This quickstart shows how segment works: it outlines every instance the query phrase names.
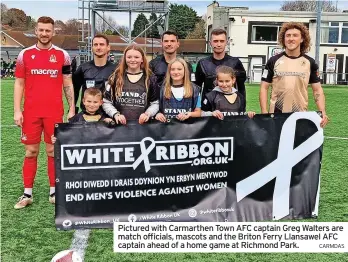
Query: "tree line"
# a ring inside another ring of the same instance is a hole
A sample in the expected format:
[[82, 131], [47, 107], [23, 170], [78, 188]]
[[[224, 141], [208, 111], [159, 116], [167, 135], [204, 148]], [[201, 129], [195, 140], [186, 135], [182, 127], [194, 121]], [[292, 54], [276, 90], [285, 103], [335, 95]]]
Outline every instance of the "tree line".
[[[186, 5], [171, 4], [169, 8], [169, 28], [178, 31], [180, 39], [189, 38], [205, 38], [205, 22], [204, 18], [197, 16], [196, 11]], [[9, 25], [13, 30], [20, 31], [31, 31], [35, 29], [36, 20], [32, 17], [27, 15], [23, 10], [16, 8], [8, 8], [5, 4], [1, 3], [1, 21], [2, 25]], [[119, 25], [113, 16], [103, 14], [103, 19], [98, 16], [96, 18], [96, 32], [111, 35], [119, 35], [119, 33], [127, 37], [130, 29], [124, 25]], [[89, 24], [83, 24], [77, 19], [70, 19], [65, 22], [59, 20], [55, 20], [56, 34], [77, 35], [79, 31], [83, 26], [88, 29]], [[158, 17], [156, 13], [151, 13], [148, 19], [143, 13], [139, 13], [134, 23], [131, 33], [132, 37], [136, 37], [144, 30], [146, 25], [156, 21]], [[160, 38], [160, 31], [164, 29], [164, 19], [161, 19], [156, 23], [146, 32], [146, 37], [153, 38]], [[143, 33], [141, 37], [145, 36]]]

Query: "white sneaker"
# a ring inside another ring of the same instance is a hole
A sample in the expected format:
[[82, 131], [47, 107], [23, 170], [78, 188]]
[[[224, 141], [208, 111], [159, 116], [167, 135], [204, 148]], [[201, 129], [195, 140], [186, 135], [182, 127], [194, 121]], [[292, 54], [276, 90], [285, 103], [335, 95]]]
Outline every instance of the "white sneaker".
[[17, 204], [13, 207], [16, 209], [21, 209], [27, 206], [32, 204], [33, 202], [33, 197], [31, 196], [30, 198], [24, 195], [22, 195], [18, 200]]

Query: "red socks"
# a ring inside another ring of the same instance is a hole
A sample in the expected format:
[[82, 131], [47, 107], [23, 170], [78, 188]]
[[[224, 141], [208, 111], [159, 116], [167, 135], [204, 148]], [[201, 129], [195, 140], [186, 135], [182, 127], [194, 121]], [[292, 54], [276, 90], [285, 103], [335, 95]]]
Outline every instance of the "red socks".
[[54, 157], [52, 157], [48, 156], [47, 159], [47, 164], [48, 168], [47, 168], [49, 179], [50, 187], [55, 187], [55, 172]]
[[23, 178], [24, 188], [33, 188], [34, 181], [37, 170], [37, 157], [25, 157], [23, 165]]
[[[23, 178], [24, 188], [33, 188], [34, 180], [36, 175], [37, 169], [37, 157], [25, 157], [23, 167]], [[47, 160], [47, 170], [49, 179], [50, 187], [55, 187], [55, 172], [54, 161], [54, 157], [49, 157], [48, 155]]]

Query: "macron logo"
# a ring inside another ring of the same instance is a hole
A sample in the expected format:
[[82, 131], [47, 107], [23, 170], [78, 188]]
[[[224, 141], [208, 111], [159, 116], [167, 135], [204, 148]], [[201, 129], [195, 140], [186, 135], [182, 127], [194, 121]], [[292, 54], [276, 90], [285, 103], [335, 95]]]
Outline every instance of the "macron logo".
[[56, 77], [58, 74], [58, 70], [48, 69], [31, 69], [31, 74], [34, 75], [51, 75], [51, 77]]

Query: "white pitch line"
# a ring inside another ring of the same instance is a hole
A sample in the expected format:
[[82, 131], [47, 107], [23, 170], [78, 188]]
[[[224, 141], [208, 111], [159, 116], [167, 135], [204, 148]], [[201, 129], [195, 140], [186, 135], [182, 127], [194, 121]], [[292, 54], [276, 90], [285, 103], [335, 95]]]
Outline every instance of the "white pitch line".
[[329, 137], [325, 136], [326, 139], [333, 139], [344, 140], [348, 140], [348, 138], [344, 137]]
[[81, 256], [82, 260], [83, 261], [84, 261], [85, 251], [88, 245], [88, 240], [90, 233], [91, 230], [89, 229], [85, 229], [81, 230], [76, 230], [73, 237], [72, 242], [70, 249], [76, 252]]

